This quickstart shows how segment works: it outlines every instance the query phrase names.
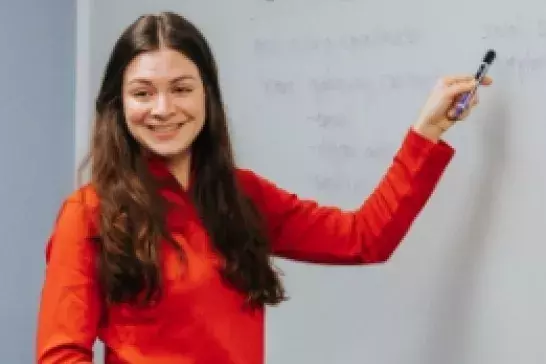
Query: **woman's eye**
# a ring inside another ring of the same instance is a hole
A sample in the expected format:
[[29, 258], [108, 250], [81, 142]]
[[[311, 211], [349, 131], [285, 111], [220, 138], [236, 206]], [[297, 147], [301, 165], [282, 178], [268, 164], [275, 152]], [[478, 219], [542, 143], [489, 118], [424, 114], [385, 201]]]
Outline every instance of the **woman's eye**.
[[176, 87], [174, 90], [174, 92], [179, 93], [188, 93], [192, 91], [192, 89], [188, 87]]
[[137, 91], [133, 93], [133, 96], [138, 97], [145, 97], [149, 95], [150, 94], [146, 91]]

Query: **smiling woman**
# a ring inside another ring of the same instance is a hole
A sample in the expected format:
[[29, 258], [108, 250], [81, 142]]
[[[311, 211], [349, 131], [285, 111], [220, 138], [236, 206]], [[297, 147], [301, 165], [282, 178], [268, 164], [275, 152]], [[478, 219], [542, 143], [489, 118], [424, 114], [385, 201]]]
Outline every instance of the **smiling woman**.
[[453, 100], [476, 85], [473, 76], [447, 77], [439, 82], [424, 107], [421, 116], [409, 130], [391, 164], [375, 190], [356, 211], [344, 211], [299, 198], [249, 170], [238, 168], [234, 161], [214, 57], [204, 37], [189, 21], [173, 13], [142, 16], [126, 29], [114, 46], [96, 102], [96, 115], [90, 152], [91, 182], [76, 191], [63, 203], [47, 246], [47, 269], [41, 300], [37, 338], [37, 363], [92, 363], [92, 345], [98, 337], [106, 346], [106, 363], [170, 363], [261, 364], [264, 360], [264, 305], [277, 305], [286, 299], [282, 283], [270, 259], [274, 255], [302, 261], [326, 264], [368, 264], [385, 262], [395, 250], [432, 193], [454, 151], [440, 137], [452, 124]]
[[[123, 102], [125, 118], [129, 131], [136, 140], [152, 152], [165, 157], [177, 157], [177, 162], [172, 165], [180, 168], [175, 175], [182, 176], [188, 175], [190, 163], [190, 146], [202, 129], [205, 122], [205, 92], [198, 68], [193, 62], [182, 53], [166, 47], [161, 47], [155, 51], [143, 53], [135, 57], [128, 65], [123, 80]], [[181, 181], [185, 186], [188, 181]]]

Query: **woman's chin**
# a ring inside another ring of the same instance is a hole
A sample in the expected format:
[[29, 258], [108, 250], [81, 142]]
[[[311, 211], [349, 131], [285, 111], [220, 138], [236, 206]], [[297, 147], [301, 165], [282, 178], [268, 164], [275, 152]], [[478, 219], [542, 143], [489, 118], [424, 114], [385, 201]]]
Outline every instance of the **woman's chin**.
[[148, 150], [155, 155], [159, 157], [168, 159], [177, 158], [188, 154], [189, 150], [188, 148], [174, 147], [170, 147], [166, 145], [162, 145], [158, 146], [154, 145], [152, 146], [148, 146]]

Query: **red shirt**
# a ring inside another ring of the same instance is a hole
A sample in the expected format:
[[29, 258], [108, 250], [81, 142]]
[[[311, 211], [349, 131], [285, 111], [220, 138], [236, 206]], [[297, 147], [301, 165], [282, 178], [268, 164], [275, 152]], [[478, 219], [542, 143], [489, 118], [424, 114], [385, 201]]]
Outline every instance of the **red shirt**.
[[[167, 226], [184, 249], [188, 258], [185, 273], [173, 248], [163, 243], [161, 252], [164, 293], [163, 299], [152, 308], [136, 308], [124, 303], [107, 308], [108, 324], [104, 325], [100, 319], [104, 313], [95, 276], [96, 251], [92, 243], [87, 240], [96, 230], [98, 200], [92, 186], [85, 186], [68, 197], [62, 206], [46, 249], [47, 265], [39, 315], [37, 341], [37, 362], [43, 364], [77, 364], [92, 363], [92, 345], [97, 337], [106, 345], [106, 364], [262, 364], [264, 360], [264, 309], [252, 312], [242, 309], [244, 297], [223, 282], [216, 268], [219, 260], [213, 253], [206, 234], [182, 188], [174, 183], [174, 178], [162, 163], [154, 162], [151, 166], [153, 174], [162, 182], [161, 194], [177, 205], [167, 215]], [[320, 206], [315, 202], [301, 199], [248, 170], [238, 170], [238, 177], [245, 191], [254, 201], [266, 219], [273, 252], [277, 256], [304, 261], [329, 264], [363, 264], [384, 262], [390, 257], [425, 204], [454, 152], [445, 142], [433, 143], [410, 130], [387, 172], [376, 189], [356, 211], [345, 212], [336, 208]]]

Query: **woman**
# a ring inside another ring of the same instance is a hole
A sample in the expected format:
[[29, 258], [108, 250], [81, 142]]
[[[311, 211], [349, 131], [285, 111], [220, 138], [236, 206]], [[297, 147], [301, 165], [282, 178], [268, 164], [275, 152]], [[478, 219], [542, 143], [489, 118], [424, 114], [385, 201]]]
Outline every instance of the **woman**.
[[410, 128], [390, 167], [373, 194], [356, 211], [346, 212], [301, 199], [248, 170], [238, 169], [234, 163], [214, 58], [205, 39], [191, 23], [176, 14], [164, 13], [141, 17], [124, 32], [113, 49], [96, 102], [96, 116], [90, 154], [92, 181], [68, 197], [62, 206], [46, 250], [47, 267], [40, 308], [37, 339], [37, 363], [92, 363], [92, 345], [97, 337], [106, 345], [106, 363], [171, 363], [258, 364], [264, 361], [264, 305], [275, 305], [286, 299], [282, 284], [270, 260], [273, 255], [303, 261], [327, 264], [367, 264], [384, 262], [389, 258], [426, 202], [452, 156], [454, 150], [439, 138], [454, 123], [450, 115], [455, 97], [475, 86], [472, 76], [445, 78], [432, 93], [417, 122]]

